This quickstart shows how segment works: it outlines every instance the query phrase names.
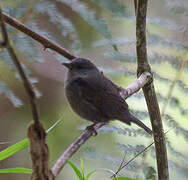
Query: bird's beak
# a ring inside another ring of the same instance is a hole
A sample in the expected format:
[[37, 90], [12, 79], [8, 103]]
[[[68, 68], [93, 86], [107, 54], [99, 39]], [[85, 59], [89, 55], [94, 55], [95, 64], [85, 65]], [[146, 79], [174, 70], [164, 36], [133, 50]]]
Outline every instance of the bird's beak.
[[67, 63], [62, 63], [62, 65], [63, 65], [69, 69], [72, 67], [72, 63], [70, 62], [65, 62]]

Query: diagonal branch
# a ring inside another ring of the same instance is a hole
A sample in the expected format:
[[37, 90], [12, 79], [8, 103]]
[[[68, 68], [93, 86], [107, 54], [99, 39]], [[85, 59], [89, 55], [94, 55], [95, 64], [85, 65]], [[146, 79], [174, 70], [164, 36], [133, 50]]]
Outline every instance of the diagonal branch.
[[96, 131], [105, 124], [103, 123], [96, 123], [93, 127], [92, 129], [86, 128], [82, 133], [64, 152], [59, 158], [55, 164], [54, 165], [52, 169], [52, 172], [55, 177], [59, 174], [61, 170], [64, 166], [66, 163], [68, 159], [70, 159], [73, 154], [77, 151], [78, 151], [78, 150], [95, 132]]
[[41, 123], [40, 123], [37, 109], [36, 104], [36, 98], [32, 87], [23, 69], [21, 64], [18, 59], [15, 52], [10, 43], [4, 22], [4, 19], [2, 14], [1, 7], [0, 8], [0, 26], [2, 30], [2, 34], [3, 40], [0, 44], [1, 47], [6, 48], [14, 64], [15, 65], [20, 76], [27, 94], [29, 98], [32, 111], [33, 119], [34, 123], [30, 124], [29, 128], [28, 129], [28, 136], [30, 143], [30, 147], [32, 162], [33, 170], [31, 178], [31, 180], [53, 180], [53, 176], [50, 171], [48, 167], [48, 159], [49, 155], [48, 148], [47, 144], [45, 143], [46, 137], [46, 133]]
[[53, 50], [65, 57], [69, 59], [70, 60], [74, 59], [77, 56], [75, 56], [69, 52], [69, 51], [55, 43], [51, 41], [47, 38], [43, 36], [32, 30], [25, 25], [20, 22], [14, 18], [5, 13], [2, 13], [2, 15], [4, 19], [5, 22], [17, 29], [26, 34], [43, 45], [45, 47], [43, 48], [48, 48]]
[[[149, 113], [153, 131], [154, 133], [154, 138], [156, 154], [157, 161], [158, 175], [158, 179], [161, 180], [169, 180], [168, 163], [166, 147], [165, 138], [163, 130], [162, 121], [156, 95], [154, 86], [153, 82], [150, 83], [146, 84], [143, 88], [143, 90], [148, 108]], [[146, 22], [147, 4], [147, 0], [139, 0], [137, 6], [136, 23], [136, 27], [137, 49], [137, 54], [138, 70], [137, 68], [138, 75], [144, 72], [151, 72], [151, 69], [147, 59], [146, 37]]]
[[[59, 174], [61, 170], [64, 166], [66, 163], [68, 159], [70, 159], [73, 154], [77, 152], [82, 145], [101, 127], [105, 124], [103, 123], [96, 123], [91, 130], [91, 128], [86, 128], [82, 133], [67, 149], [59, 158], [52, 168], [52, 172], [55, 177]], [[125, 89], [120, 87], [120, 93], [121, 97], [125, 99], [133, 94], [143, 87], [145, 84], [149, 82], [151, 78], [151, 74], [148, 72], [146, 72], [142, 74], [141, 75], [136, 81], [131, 84]]]

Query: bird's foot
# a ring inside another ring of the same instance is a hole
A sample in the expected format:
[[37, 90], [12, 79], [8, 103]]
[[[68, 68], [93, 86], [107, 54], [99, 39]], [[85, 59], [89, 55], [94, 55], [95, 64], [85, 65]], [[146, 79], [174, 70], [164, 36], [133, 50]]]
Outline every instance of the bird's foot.
[[96, 123], [94, 123], [91, 125], [86, 127], [86, 130], [91, 131], [93, 136], [97, 136], [98, 133], [97, 132], [94, 127]]

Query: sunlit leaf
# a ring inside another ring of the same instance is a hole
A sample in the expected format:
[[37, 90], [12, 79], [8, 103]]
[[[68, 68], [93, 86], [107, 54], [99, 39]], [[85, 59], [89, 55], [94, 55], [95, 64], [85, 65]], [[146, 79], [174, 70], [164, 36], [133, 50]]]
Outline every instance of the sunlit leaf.
[[17, 152], [22, 150], [27, 147], [28, 147], [29, 143], [28, 139], [25, 139], [13, 145], [8, 147], [8, 148], [5, 149], [0, 152], [0, 161], [1, 161], [9, 157]]

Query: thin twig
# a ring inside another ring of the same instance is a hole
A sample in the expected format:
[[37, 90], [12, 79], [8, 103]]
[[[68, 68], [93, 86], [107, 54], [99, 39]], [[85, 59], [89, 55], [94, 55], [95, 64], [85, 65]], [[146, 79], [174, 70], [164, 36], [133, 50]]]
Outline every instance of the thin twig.
[[25, 25], [20, 22], [14, 18], [5, 13], [2, 13], [3, 17], [5, 22], [17, 29], [26, 34], [43, 45], [45, 49], [48, 48], [49, 48], [55, 51], [65, 57], [69, 59], [70, 60], [74, 59], [77, 56], [75, 56], [69, 52], [69, 51], [62, 47], [51, 41], [47, 38], [43, 36], [32, 30]]
[[[120, 169], [119, 167], [115, 174], [116, 175], [124, 168], [129, 164], [141, 154], [151, 147], [154, 143], [154, 141], [151, 143], [141, 151], [138, 153], [136, 155], [123, 165], [122, 164], [121, 162]], [[172, 127], [171, 129], [170, 129], [164, 133], [165, 135], [173, 129]]]
[[[96, 123], [94, 127], [94, 129], [88, 129], [84, 130], [80, 136], [74, 141], [60, 157], [54, 165], [52, 169], [52, 172], [54, 176], [57, 176], [66, 163], [67, 161], [81, 146], [82, 145], [92, 136], [95, 131], [104, 125], [104, 123]], [[124, 99], [130, 96], [136, 92], [140, 89], [150, 80], [151, 74], [146, 72], [146, 73], [141, 74], [141, 76], [134, 82], [128, 86], [129, 87], [125, 89], [120, 87], [120, 94]]]
[[125, 152], [122, 160], [119, 166], [117, 171], [111, 176], [111, 178], [116, 177], [119, 171], [121, 171], [122, 168], [125, 161]]
[[145, 148], [137, 154], [132, 158], [125, 164], [119, 169], [120, 170], [116, 172], [116, 174], [122, 169], [124, 168], [129, 164], [141, 154], [144, 152], [155, 143], [153, 142]]

